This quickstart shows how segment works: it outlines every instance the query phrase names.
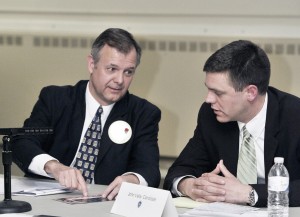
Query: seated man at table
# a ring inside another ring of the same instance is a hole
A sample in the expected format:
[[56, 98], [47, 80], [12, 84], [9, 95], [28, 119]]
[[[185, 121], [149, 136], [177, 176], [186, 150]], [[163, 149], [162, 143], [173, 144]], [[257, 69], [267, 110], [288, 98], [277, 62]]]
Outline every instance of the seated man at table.
[[127, 92], [141, 58], [141, 48], [130, 33], [121, 29], [113, 28], [106, 30], [97, 37], [92, 46], [91, 53], [87, 58], [88, 69], [90, 74], [90, 81], [80, 81], [74, 86], [50, 86], [43, 88], [30, 116], [24, 123], [24, 127], [52, 127], [55, 132], [51, 135], [18, 136], [12, 141], [13, 161], [24, 171], [26, 176], [35, 177], [51, 177], [58, 180], [60, 184], [69, 188], [81, 190], [84, 196], [88, 195], [86, 182], [99, 184], [108, 185], [102, 196], [112, 200], [117, 194], [122, 182], [129, 182], [154, 187], [158, 187], [160, 180], [158, 138], [158, 126], [161, 116], [161, 112], [157, 107], [146, 100], [133, 95]]
[[291, 206], [300, 206], [300, 132], [300, 99], [294, 96], [269, 86], [270, 74], [270, 62], [265, 52], [252, 42], [241, 40], [232, 42], [217, 51], [209, 57], [204, 66], [205, 76], [205, 85], [208, 90], [206, 98], [199, 111], [196, 129], [193, 136], [170, 168], [165, 179], [164, 188], [170, 190], [176, 196], [186, 196], [198, 201], [208, 202], [221, 201], [239, 204], [248, 204], [252, 206], [267, 206], [267, 189], [268, 173], [274, 162], [274, 157], [284, 157], [284, 163], [290, 173], [289, 197]]

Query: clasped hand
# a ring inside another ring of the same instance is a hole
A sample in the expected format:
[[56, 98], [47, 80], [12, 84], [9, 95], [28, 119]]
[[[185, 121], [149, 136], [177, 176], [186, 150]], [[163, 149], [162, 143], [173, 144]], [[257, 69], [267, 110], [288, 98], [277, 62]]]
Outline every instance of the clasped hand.
[[[248, 196], [251, 189], [251, 186], [242, 183], [233, 175], [229, 172], [223, 163], [223, 160], [220, 160], [216, 167], [212, 172], [203, 174], [197, 178], [190, 178], [192, 177], [185, 178], [179, 182], [178, 190], [185, 195], [188, 196], [194, 200], [202, 202], [225, 202], [239, 204], [245, 204], [249, 202]], [[221, 172], [224, 176], [219, 175]]]

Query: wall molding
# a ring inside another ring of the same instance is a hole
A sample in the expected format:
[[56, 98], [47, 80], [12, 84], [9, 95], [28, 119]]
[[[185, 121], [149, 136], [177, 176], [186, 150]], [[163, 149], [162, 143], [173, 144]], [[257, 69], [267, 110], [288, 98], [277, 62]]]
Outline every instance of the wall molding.
[[184, 1], [180, 0], [166, 1], [157, 0], [147, 1], [127, 0], [126, 3], [118, 0], [103, 1], [95, 0], [90, 0], [88, 5], [86, 2], [78, 0], [55, 0], [49, 1], [25, 0], [2, 0], [0, 11], [0, 31], [3, 32], [52, 33], [65, 35], [69, 35], [85, 33], [92, 36], [97, 34], [103, 30], [110, 27], [118, 27], [126, 29], [136, 35], [146, 36], [151, 35], [197, 36], [205, 36], [236, 37], [240, 36], [249, 37], [282, 38], [288, 38], [293, 39], [300, 38], [300, 1], [296, 0], [267, 0], [263, 1], [259, 0], [246, 1], [234, 0], [221, 1], [217, 0], [194, 0]]

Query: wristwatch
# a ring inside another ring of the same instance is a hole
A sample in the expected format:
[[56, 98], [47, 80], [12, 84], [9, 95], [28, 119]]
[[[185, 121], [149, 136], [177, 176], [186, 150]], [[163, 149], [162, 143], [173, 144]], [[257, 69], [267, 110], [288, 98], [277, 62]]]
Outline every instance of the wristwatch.
[[249, 201], [248, 205], [253, 206], [256, 204], [255, 197], [255, 191], [253, 187], [252, 187], [249, 193], [248, 197]]

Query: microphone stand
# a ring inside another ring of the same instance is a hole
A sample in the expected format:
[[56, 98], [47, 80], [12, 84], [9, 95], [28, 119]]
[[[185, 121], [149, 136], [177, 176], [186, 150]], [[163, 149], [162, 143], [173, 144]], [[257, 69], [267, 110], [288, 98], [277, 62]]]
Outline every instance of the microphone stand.
[[4, 191], [5, 195], [4, 199], [0, 204], [0, 214], [9, 213], [18, 213], [30, 211], [32, 209], [31, 205], [27, 202], [24, 201], [12, 200], [11, 193], [11, 171], [12, 157], [12, 153], [10, 148], [10, 144], [11, 136], [5, 136], [1, 139], [3, 140], [3, 145], [2, 158], [4, 169]]
[[0, 128], [0, 135], [6, 135], [2, 138], [3, 142], [2, 158], [4, 169], [4, 191], [5, 195], [4, 199], [0, 204], [0, 214], [9, 213], [17, 213], [26, 212], [32, 210], [31, 206], [28, 202], [15, 200], [12, 200], [11, 193], [11, 175], [12, 155], [11, 146], [10, 142], [12, 137], [18, 135], [32, 135], [49, 134], [53, 133], [53, 129], [49, 128]]

